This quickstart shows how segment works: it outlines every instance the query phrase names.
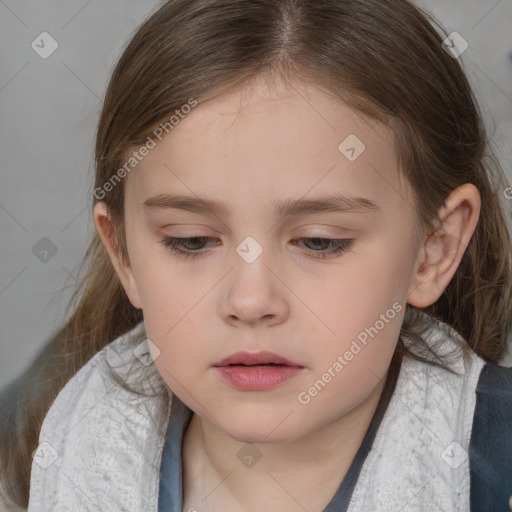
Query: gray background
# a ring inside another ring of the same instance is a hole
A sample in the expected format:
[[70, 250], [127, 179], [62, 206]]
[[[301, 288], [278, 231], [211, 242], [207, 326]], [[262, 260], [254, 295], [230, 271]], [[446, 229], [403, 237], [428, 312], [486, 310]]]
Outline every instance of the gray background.
[[[160, 5], [161, 1], [109, 0], [69, 0], [65, 2], [33, 0], [0, 0], [0, 144], [1, 166], [0, 209], [0, 387], [21, 373], [63, 321], [66, 307], [79, 273], [79, 263], [94, 228], [89, 207], [93, 181], [93, 141], [102, 99], [110, 73], [124, 46], [140, 22]], [[508, 179], [512, 183], [512, 20], [512, 2], [508, 0], [432, 0], [421, 3], [436, 15], [450, 32], [458, 31], [470, 45], [461, 58], [477, 93]], [[47, 59], [41, 58], [30, 45], [45, 30], [58, 42], [58, 49]], [[46, 263], [33, 254], [33, 246], [38, 242], [51, 251], [47, 242], [39, 242], [44, 236], [57, 248], [56, 254], [48, 253]], [[509, 220], [512, 212], [512, 200], [506, 203]], [[510, 354], [502, 363], [512, 365]]]

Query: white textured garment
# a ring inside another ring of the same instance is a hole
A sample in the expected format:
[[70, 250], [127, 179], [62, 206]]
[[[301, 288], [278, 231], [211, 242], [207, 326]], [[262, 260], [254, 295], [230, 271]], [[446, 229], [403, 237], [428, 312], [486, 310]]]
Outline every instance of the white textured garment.
[[[166, 432], [172, 408], [172, 394], [148, 356], [149, 350], [143, 321], [130, 332], [112, 342], [92, 358], [62, 389], [46, 415], [40, 432], [39, 445], [33, 458], [28, 512], [157, 512], [160, 468]], [[459, 375], [405, 356], [395, 390], [359, 476], [348, 512], [468, 512], [470, 507], [468, 450], [476, 401], [475, 389], [485, 361], [473, 353], [464, 358], [460, 353], [449, 366]], [[447, 324], [431, 323], [427, 343], [442, 342], [442, 354], [458, 350], [454, 338], [462, 339]], [[141, 397], [139, 391], [150, 392], [156, 390], [151, 397]], [[128, 384], [134, 392], [123, 389], [120, 382]]]

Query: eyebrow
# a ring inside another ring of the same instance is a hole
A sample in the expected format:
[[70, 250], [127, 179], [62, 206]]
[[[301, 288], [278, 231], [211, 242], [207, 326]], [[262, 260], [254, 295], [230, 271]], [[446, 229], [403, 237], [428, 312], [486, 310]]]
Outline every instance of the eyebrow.
[[[274, 212], [277, 217], [296, 216], [301, 214], [312, 213], [347, 212], [362, 213], [375, 212], [379, 210], [377, 204], [370, 200], [365, 198], [345, 196], [338, 194], [305, 199], [281, 199], [274, 204]], [[144, 201], [143, 209], [147, 212], [157, 209], [179, 209], [201, 214], [213, 213], [218, 216], [228, 217], [232, 214], [227, 202], [176, 194], [160, 194]]]

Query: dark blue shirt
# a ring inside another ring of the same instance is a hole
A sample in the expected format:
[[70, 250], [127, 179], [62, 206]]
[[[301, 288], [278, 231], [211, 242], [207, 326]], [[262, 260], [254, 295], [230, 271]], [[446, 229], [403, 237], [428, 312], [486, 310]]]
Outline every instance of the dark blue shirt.
[[469, 447], [470, 479], [470, 494], [471, 512], [510, 512], [512, 508], [512, 368], [502, 367], [488, 362], [482, 369], [476, 391], [476, 407]]

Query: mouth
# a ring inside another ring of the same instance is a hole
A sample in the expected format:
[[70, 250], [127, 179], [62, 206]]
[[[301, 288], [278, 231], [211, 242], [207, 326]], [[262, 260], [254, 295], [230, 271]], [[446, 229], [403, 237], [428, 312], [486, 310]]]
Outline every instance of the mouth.
[[227, 357], [214, 365], [216, 367], [223, 367], [236, 366], [256, 368], [283, 367], [282, 366], [301, 368], [303, 366], [274, 353], [265, 351], [255, 353], [238, 352]]
[[287, 365], [276, 364], [272, 363], [264, 364], [253, 365], [245, 364], [239, 363], [241, 364], [230, 364], [225, 366], [238, 366], [252, 368], [265, 368], [270, 367], [289, 366]]
[[222, 360], [214, 366], [225, 381], [238, 390], [247, 391], [262, 391], [269, 390], [276, 387], [300, 373], [303, 366], [271, 352], [261, 352], [255, 353], [239, 352]]

